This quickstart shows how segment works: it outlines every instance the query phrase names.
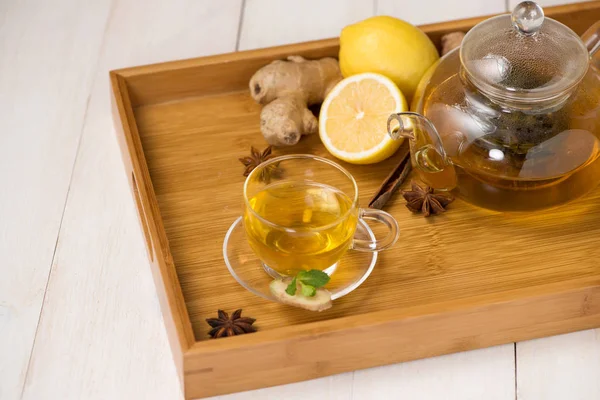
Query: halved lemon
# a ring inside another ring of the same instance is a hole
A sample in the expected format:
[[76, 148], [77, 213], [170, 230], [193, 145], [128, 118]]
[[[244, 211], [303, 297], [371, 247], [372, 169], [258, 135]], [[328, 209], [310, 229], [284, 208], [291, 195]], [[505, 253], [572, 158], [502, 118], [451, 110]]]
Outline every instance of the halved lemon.
[[405, 97], [391, 79], [376, 73], [362, 73], [343, 79], [328, 94], [321, 107], [319, 122], [319, 134], [322, 142], [330, 153], [337, 158], [353, 164], [370, 164], [380, 162], [394, 154], [401, 144], [402, 140], [392, 140], [387, 133], [387, 119], [391, 113], [407, 111], [407, 103]]

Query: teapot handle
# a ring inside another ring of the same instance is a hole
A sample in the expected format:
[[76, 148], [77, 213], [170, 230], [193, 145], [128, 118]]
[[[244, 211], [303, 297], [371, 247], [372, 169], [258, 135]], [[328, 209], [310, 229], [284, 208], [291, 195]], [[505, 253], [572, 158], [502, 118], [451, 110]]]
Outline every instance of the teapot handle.
[[387, 124], [388, 135], [395, 140], [406, 138], [410, 140], [411, 160], [414, 167], [419, 171], [421, 179], [427, 184], [432, 187], [439, 190], [451, 190], [455, 185], [455, 172], [452, 163], [446, 153], [440, 136], [436, 129], [429, 119], [417, 113], [411, 112], [402, 112], [391, 114], [388, 119]]
[[594, 57], [595, 53], [600, 49], [600, 21], [598, 21], [590, 27], [581, 37], [585, 44], [590, 54], [590, 57]]

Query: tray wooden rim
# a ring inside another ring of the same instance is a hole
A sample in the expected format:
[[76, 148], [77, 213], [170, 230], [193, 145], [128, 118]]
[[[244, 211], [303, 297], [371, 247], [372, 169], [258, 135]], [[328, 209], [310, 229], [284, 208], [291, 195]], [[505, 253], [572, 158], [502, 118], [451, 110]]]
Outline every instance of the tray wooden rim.
[[[357, 365], [344, 365], [340, 362], [347, 353], [321, 345], [325, 355], [334, 360], [330, 366], [318, 368], [317, 375], [279, 378], [267, 383], [244, 382], [225, 388], [217, 383], [211, 385], [213, 365], [223, 365], [238, 351], [245, 351], [257, 356], [271, 347], [305, 341], [329, 343], [335, 342], [342, 335], [350, 335], [358, 339], [371, 329], [379, 329], [386, 338], [383, 343], [393, 343], [393, 331], [399, 329], [424, 330], [430, 323], [428, 318], [443, 312], [460, 319], [475, 316], [485, 319], [504, 312], [516, 304], [532, 312], [541, 304], [552, 303], [555, 308], [549, 331], [555, 334], [566, 332], [568, 328], [558, 323], [562, 316], [577, 320], [576, 325], [579, 330], [600, 325], [600, 280], [588, 278], [501, 293], [459, 300], [448, 303], [406, 308], [393, 308], [389, 310], [305, 324], [289, 326], [221, 340], [196, 341], [160, 214], [134, 115], [134, 105], [128, 87], [128, 80], [143, 76], [165, 73], [172, 73], [202, 65], [217, 65], [252, 57], [275, 57], [283, 53], [301, 53], [339, 46], [338, 37], [288, 45], [118, 69], [109, 72], [112, 89], [113, 115], [123, 159], [145, 237], [153, 274], [179, 377], [186, 398], [221, 394], [302, 380], [372, 366], [506, 343], [498, 335], [487, 338], [477, 335], [468, 338], [457, 332], [449, 340], [454, 345], [437, 348], [433, 351], [418, 349], [386, 357], [382, 362], [367, 360]], [[445, 33], [458, 30], [466, 30], [489, 16], [420, 26], [436, 40]], [[587, 2], [546, 8], [546, 14], [552, 17], [600, 10], [600, 1]], [[548, 335], [536, 331], [530, 321], [520, 320], [505, 324], [505, 329], [512, 331], [511, 342]], [[222, 359], [215, 364], [215, 355]]]

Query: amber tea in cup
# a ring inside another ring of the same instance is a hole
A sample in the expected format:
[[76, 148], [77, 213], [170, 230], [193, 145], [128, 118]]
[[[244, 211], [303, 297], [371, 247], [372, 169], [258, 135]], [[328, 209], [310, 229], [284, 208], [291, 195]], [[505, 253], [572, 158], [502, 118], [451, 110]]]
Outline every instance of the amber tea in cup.
[[[294, 274], [301, 270], [317, 269], [324, 270], [335, 264], [350, 246], [357, 225], [357, 211], [352, 209], [352, 200], [342, 192], [326, 185], [300, 182], [275, 184], [258, 193], [250, 199], [250, 207], [259, 215], [277, 225], [267, 223], [247, 212], [245, 222], [251, 247], [259, 257], [281, 274]], [[293, 233], [279, 227], [295, 229]]]
[[[295, 275], [302, 270], [318, 269], [333, 274], [338, 262], [349, 249], [368, 251], [384, 250], [394, 244], [398, 235], [397, 223], [391, 215], [380, 210], [365, 210], [358, 208], [358, 194], [356, 182], [351, 175], [340, 166], [329, 160], [311, 155], [293, 155], [279, 157], [262, 164], [249, 174], [244, 188], [245, 206], [243, 222], [247, 238], [251, 248], [271, 275], [288, 276]], [[378, 241], [358, 240], [354, 238], [359, 218], [376, 220], [387, 225], [389, 229], [388, 237]]]

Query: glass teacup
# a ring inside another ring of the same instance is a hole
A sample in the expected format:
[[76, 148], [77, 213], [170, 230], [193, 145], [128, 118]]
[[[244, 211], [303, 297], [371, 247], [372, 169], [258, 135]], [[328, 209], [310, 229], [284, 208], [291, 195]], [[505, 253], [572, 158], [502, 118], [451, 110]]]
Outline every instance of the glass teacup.
[[[389, 248], [398, 240], [398, 223], [389, 213], [375, 209], [363, 209], [358, 207], [358, 186], [352, 175], [339, 165], [327, 159], [311, 155], [298, 154], [278, 157], [261, 164], [250, 173], [244, 185], [244, 208], [243, 223], [248, 243], [269, 274], [275, 277], [296, 275], [301, 270], [318, 269], [332, 275], [339, 261], [349, 249], [361, 251], [379, 251]], [[385, 238], [378, 240], [355, 239], [357, 225], [360, 219], [381, 222], [389, 229]]]

